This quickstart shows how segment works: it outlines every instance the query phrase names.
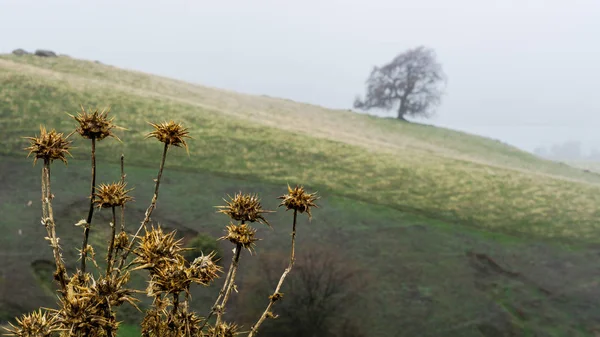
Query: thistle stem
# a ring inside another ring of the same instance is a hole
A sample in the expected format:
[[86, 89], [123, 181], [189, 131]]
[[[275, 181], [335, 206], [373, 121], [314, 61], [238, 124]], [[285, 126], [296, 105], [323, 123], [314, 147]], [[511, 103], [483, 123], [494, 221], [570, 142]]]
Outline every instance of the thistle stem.
[[173, 293], [173, 305], [172, 314], [174, 317], [177, 312], [179, 305], [179, 294], [177, 293]]
[[46, 216], [43, 221], [45, 227], [47, 231], [50, 242], [53, 249], [53, 254], [56, 266], [56, 277], [61, 287], [61, 291], [64, 297], [67, 292], [67, 280], [66, 269], [63, 263], [57, 236], [56, 235], [55, 224], [53, 216], [53, 211], [51, 203], [52, 197], [50, 183], [50, 160], [45, 159], [42, 171], [42, 190], [44, 194], [43, 197], [43, 212]]
[[81, 276], [85, 273], [86, 268], [87, 252], [88, 241], [94, 209], [94, 195], [96, 180], [96, 158], [95, 154], [96, 148], [96, 138], [91, 138], [92, 145], [91, 146], [91, 153], [92, 175], [91, 185], [90, 200], [90, 205], [86, 225], [84, 229], [84, 237], [82, 245], [81, 254]]
[[165, 163], [169, 144], [165, 143], [162, 155], [160, 166], [155, 183], [154, 194], [150, 205], [145, 213], [145, 217], [140, 226], [137, 230], [131, 242], [127, 248], [123, 253], [119, 262], [118, 270], [117, 271], [117, 275], [119, 274], [128, 256], [132, 249], [136, 239], [143, 228], [146, 228], [147, 224], [149, 223], [151, 214], [155, 208], [158, 197], [158, 193], [161, 179], [164, 168]]
[[[121, 222], [120, 227], [122, 232], [125, 231], [125, 204], [121, 205]], [[123, 155], [122, 153], [120, 162], [121, 166], [121, 183], [124, 183], [125, 181], [124, 161], [124, 153]]]
[[271, 309], [274, 304], [280, 297], [280, 290], [286, 277], [292, 269], [295, 261], [295, 240], [296, 232], [297, 214], [297, 210], [294, 210], [293, 227], [292, 232], [291, 249], [289, 266], [285, 270], [282, 275], [278, 283], [274, 292], [270, 297], [270, 301], [265, 310], [255, 325], [252, 327], [248, 337], [253, 337], [257, 332], [259, 327], [265, 320], [271, 311]]
[[[218, 327], [221, 322], [222, 316], [224, 312], [225, 307], [227, 303], [231, 292], [233, 288], [236, 275], [239, 263], [240, 255], [242, 248], [242, 246], [239, 242], [236, 246], [236, 250], [231, 262], [230, 269], [229, 282], [225, 284], [225, 290], [221, 304], [219, 306], [217, 313], [217, 317], [215, 325], [215, 332], [213, 336], [217, 337]], [[206, 320], [208, 322], [208, 316]]]
[[106, 275], [108, 276], [112, 272], [113, 262], [113, 254], [115, 241], [116, 229], [116, 215], [115, 208], [113, 205], [112, 210], [112, 222], [110, 223], [111, 231], [111, 238], [108, 250], [107, 257], [107, 268]]

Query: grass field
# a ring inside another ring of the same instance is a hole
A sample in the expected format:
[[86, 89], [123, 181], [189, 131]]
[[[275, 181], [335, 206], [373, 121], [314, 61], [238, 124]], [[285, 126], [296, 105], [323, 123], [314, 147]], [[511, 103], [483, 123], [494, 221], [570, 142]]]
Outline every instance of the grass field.
[[[367, 268], [374, 281], [365, 289], [364, 299], [372, 314], [364, 320], [373, 336], [500, 336], [509, 327], [522, 335], [589, 336], [599, 313], [593, 302], [600, 274], [593, 262], [599, 236], [600, 175], [538, 158], [496, 141], [441, 128], [410, 124], [272, 98], [243, 95], [65, 57], [50, 59], [31, 57], [0, 56], [0, 170], [1, 174], [0, 209], [4, 215], [0, 225], [7, 233], [0, 240], [6, 263], [0, 284], [0, 314], [7, 317], [40, 303], [51, 306], [53, 299], [39, 284], [34, 271], [48, 255], [39, 223], [39, 171], [25, 157], [23, 136], [35, 135], [40, 123], [68, 133], [75, 125], [64, 112], [75, 113], [79, 104], [98, 106], [111, 105], [115, 122], [129, 130], [118, 133], [124, 144], [109, 139], [99, 144], [100, 180], [117, 180], [119, 153], [125, 153], [129, 177], [137, 200], [131, 214], [139, 218], [149, 199], [161, 145], [142, 137], [150, 128], [145, 121], [180, 120], [191, 129], [190, 156], [183, 151], [170, 151], [163, 190], [155, 218], [189, 237], [200, 231], [220, 236], [224, 219], [213, 211], [224, 195], [241, 189], [260, 192], [273, 208], [286, 183], [299, 182], [319, 191], [324, 196], [311, 224], [302, 224], [304, 240], [345, 248], [348, 256]], [[71, 226], [85, 214], [89, 171], [87, 160], [88, 144], [78, 138], [69, 167], [54, 169], [57, 214], [63, 225], [58, 229], [67, 246], [78, 241], [80, 233]], [[273, 232], [261, 230], [261, 249], [275, 248], [287, 234], [277, 227]], [[210, 294], [205, 292], [193, 297], [201, 303], [209, 300]], [[286, 223], [285, 213], [275, 216], [276, 223]]]

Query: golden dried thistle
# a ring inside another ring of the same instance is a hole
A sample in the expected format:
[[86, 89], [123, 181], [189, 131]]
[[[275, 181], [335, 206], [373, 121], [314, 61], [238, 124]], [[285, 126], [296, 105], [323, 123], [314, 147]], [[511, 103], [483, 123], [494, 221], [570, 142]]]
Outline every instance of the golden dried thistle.
[[165, 144], [180, 147], [184, 147], [188, 152], [188, 147], [185, 138], [191, 138], [187, 129], [182, 126], [182, 124], [172, 121], [167, 122], [163, 122], [159, 124], [149, 123], [151, 125], [156, 129], [149, 133], [146, 138], [154, 137]]
[[222, 271], [220, 267], [214, 264], [211, 258], [213, 255], [199, 257], [187, 268], [186, 261], [182, 255], [178, 254], [174, 259], [166, 259], [161, 262], [160, 266], [151, 270], [151, 277], [147, 291], [147, 295], [151, 297], [166, 294], [178, 294], [181, 292], [189, 293], [189, 288], [192, 283], [203, 285], [207, 285], [216, 278], [218, 277], [218, 273]]
[[214, 258], [216, 254], [215, 252], [212, 252], [208, 255], [203, 255], [195, 258], [190, 267], [191, 275], [195, 278], [201, 281], [201, 283], [207, 285], [215, 279], [217, 278], [219, 273], [222, 272], [222, 268], [215, 263]]
[[185, 302], [180, 305], [180, 309], [174, 318], [177, 321], [181, 323], [180, 326], [179, 336], [202, 337], [206, 336], [201, 330], [202, 318], [198, 317], [195, 313], [188, 310], [187, 302]]
[[114, 117], [109, 119], [108, 114], [110, 107], [99, 112], [97, 108], [94, 112], [87, 112], [82, 105], [81, 108], [81, 112], [76, 115], [78, 116], [68, 115], [76, 120], [79, 124], [76, 130], [83, 138], [101, 140], [107, 137], [112, 137], [120, 141], [120, 139], [113, 133], [113, 129], [123, 129], [113, 123]]
[[313, 202], [320, 198], [314, 193], [307, 193], [302, 186], [296, 186], [293, 190], [288, 184], [288, 194], [278, 197], [278, 199], [284, 199], [279, 206], [285, 206], [287, 210], [294, 210], [300, 213], [306, 212], [310, 218], [312, 218], [311, 209], [313, 207], [318, 208], [318, 206]]
[[121, 206], [134, 199], [128, 193], [134, 189], [126, 190], [127, 183], [121, 181], [116, 183], [106, 184], [102, 184], [95, 188], [94, 198], [94, 204], [99, 208], [107, 208]]
[[129, 244], [129, 237], [127, 233], [123, 231], [122, 230], [115, 238], [115, 249], [118, 250], [123, 250], [127, 248]]
[[147, 295], [150, 297], [155, 297], [164, 294], [179, 294], [180, 292], [184, 292], [188, 293], [191, 283], [197, 281], [191, 277], [191, 272], [185, 265], [185, 260], [180, 254], [175, 260], [164, 260], [160, 267], [151, 270], [151, 277], [147, 291]]
[[56, 332], [62, 330], [55, 315], [51, 315], [47, 311], [39, 310], [26, 314], [21, 317], [16, 319], [16, 326], [9, 322], [10, 328], [5, 327], [4, 329], [8, 332], [6, 335], [22, 337], [49, 337], [54, 336]]
[[24, 149], [29, 151], [28, 158], [31, 154], [35, 154], [34, 160], [34, 164], [40, 159], [48, 160], [50, 163], [54, 160], [60, 160], [67, 165], [66, 155], [71, 155], [69, 151], [71, 143], [62, 133], [59, 133], [53, 129], [48, 132], [44, 126], [40, 126], [40, 135], [35, 137], [24, 137], [30, 140], [31, 145]]
[[72, 335], [79, 336], [105, 336], [104, 332], [109, 330], [116, 331], [119, 323], [116, 321], [114, 313], [111, 308], [127, 302], [137, 308], [135, 304], [136, 299], [132, 296], [133, 290], [126, 289], [125, 286], [129, 280], [129, 274], [125, 273], [119, 277], [112, 275], [102, 277], [97, 281], [87, 272], [85, 276], [81, 276], [78, 272], [71, 280], [68, 285], [66, 296], [60, 299], [60, 309], [54, 311], [58, 321], [65, 329], [72, 331]]
[[271, 213], [274, 211], [263, 210], [257, 194], [243, 194], [239, 192], [232, 197], [228, 196], [230, 200], [223, 199], [227, 205], [223, 206], [216, 206], [221, 209], [217, 212], [228, 215], [232, 220], [246, 222], [244, 221], [264, 223], [269, 226], [271, 226], [262, 214], [267, 213]]
[[150, 230], [145, 229], [145, 234], [138, 243], [138, 247], [132, 252], [137, 256], [131, 263], [139, 265], [132, 270], [143, 269], [148, 269], [153, 270], [157, 269], [166, 261], [172, 261], [178, 258], [184, 249], [182, 246], [182, 239], [176, 240], [175, 237], [175, 231], [168, 233], [164, 233], [159, 225], [157, 228], [152, 227]]
[[209, 335], [213, 336], [222, 337], [232, 337], [236, 335], [238, 330], [238, 328], [237, 324], [233, 323], [227, 323], [223, 322], [218, 325], [219, 326], [213, 327], [209, 327], [208, 332], [209, 330]]
[[218, 239], [221, 240], [228, 240], [234, 244], [239, 244], [243, 247], [251, 251], [253, 250], [254, 244], [259, 239], [255, 238], [256, 231], [257, 230], [247, 224], [242, 224], [238, 225], [230, 223], [226, 228], [227, 235], [224, 236]]

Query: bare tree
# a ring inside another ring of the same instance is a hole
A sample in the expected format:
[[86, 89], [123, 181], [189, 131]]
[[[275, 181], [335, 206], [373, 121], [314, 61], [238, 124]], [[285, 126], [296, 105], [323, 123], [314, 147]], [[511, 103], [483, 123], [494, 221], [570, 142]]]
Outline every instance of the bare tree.
[[[365, 271], [360, 268], [351, 260], [331, 249], [315, 246], [298, 256], [294, 270], [284, 288], [284, 298], [273, 313], [279, 317], [265, 325], [261, 331], [261, 335], [266, 337], [273, 336], [306, 337], [318, 336], [323, 337], [363, 337], [364, 333], [360, 325], [356, 323], [353, 314], [361, 304], [363, 300], [361, 296], [363, 289], [366, 285]], [[260, 274], [263, 279], [256, 278], [248, 281], [253, 289], [259, 289], [263, 286], [269, 286], [277, 282], [277, 273], [284, 267], [280, 262], [281, 258], [276, 254], [263, 254], [260, 259]], [[248, 305], [257, 301], [252, 298], [245, 298], [241, 301]], [[255, 294], [264, 297], [267, 292]], [[265, 278], [268, 282], [264, 283]]]
[[372, 109], [397, 110], [397, 119], [406, 120], [405, 116], [418, 116], [429, 117], [433, 114], [435, 107], [440, 104], [446, 78], [441, 66], [436, 60], [435, 52], [431, 49], [421, 46], [414, 49], [409, 50], [397, 56], [389, 63], [381, 67], [374, 67], [367, 81], [366, 96], [364, 100], [359, 97], [355, 98], [354, 107], [359, 109], [368, 110]]

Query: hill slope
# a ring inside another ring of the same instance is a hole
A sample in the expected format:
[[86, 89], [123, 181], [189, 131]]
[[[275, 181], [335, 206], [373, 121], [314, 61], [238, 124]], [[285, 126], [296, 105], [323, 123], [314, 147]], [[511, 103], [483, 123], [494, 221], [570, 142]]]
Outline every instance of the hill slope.
[[[156, 142], [143, 139], [149, 128], [145, 121], [180, 120], [191, 129], [190, 157], [183, 151], [170, 151], [158, 208], [153, 219], [188, 237], [201, 231], [220, 236], [224, 219], [211, 207], [221, 203], [221, 196], [241, 189], [260, 193], [267, 207], [274, 209], [283, 184], [301, 182], [324, 195], [312, 224], [302, 222], [299, 227], [300, 246], [310, 243], [341, 250], [352, 263], [366, 268], [370, 281], [360, 299], [364, 305], [357, 310], [371, 336], [501, 336], [506, 335], [589, 336], [600, 314], [595, 305], [600, 274], [594, 262], [599, 250], [576, 242], [598, 241], [599, 176], [533, 156], [493, 140], [440, 128], [404, 123], [273, 98], [244, 95], [65, 57], [49, 58], [0, 56], [0, 201], [3, 265], [0, 275], [0, 319], [41, 304], [52, 305], [54, 298], [36, 279], [48, 253], [39, 222], [39, 166], [33, 168], [22, 149], [26, 144], [21, 137], [36, 134], [41, 123], [67, 133], [75, 126], [65, 112], [75, 113], [79, 104], [103, 107], [110, 103], [116, 123], [129, 129], [119, 134], [124, 144], [109, 140], [99, 143], [99, 182], [118, 178], [118, 165], [118, 154], [125, 153], [128, 177], [137, 200], [129, 210], [135, 223], [147, 206], [160, 150]], [[71, 225], [86, 212], [89, 173], [88, 144], [76, 137], [74, 155], [67, 168], [57, 164], [53, 170], [56, 215], [62, 221], [58, 232], [67, 248], [79, 238], [80, 232]], [[286, 230], [276, 225], [273, 231], [261, 230], [258, 253], [278, 248], [276, 242], [288, 240]], [[200, 292], [192, 297], [205, 307], [212, 297]], [[256, 272], [255, 265], [244, 265], [242, 279]], [[286, 213], [273, 214], [275, 224], [285, 224]], [[65, 257], [72, 262], [76, 260], [76, 251], [66, 250]], [[572, 244], [566, 248], [555, 243], [568, 241], [548, 238], [568, 239]], [[97, 223], [105, 221], [106, 214], [98, 212]]]
[[393, 120], [376, 118], [344, 111], [333, 111], [314, 106], [283, 100], [237, 94], [65, 57], [48, 59], [31, 56], [1, 56], [0, 61], [1, 109], [0, 129], [5, 130], [0, 137], [3, 154], [21, 153], [24, 142], [18, 137], [34, 134], [39, 123], [62, 130], [72, 129], [72, 123], [63, 112], [73, 112], [80, 103], [103, 106], [110, 104], [118, 122], [131, 130], [121, 135], [126, 141], [124, 147], [114, 142], [103, 146], [107, 150], [125, 151], [131, 164], [145, 164], [150, 144], [142, 140], [148, 120], [177, 119], [191, 126], [190, 158], [181, 157], [174, 165], [183, 169], [199, 169], [236, 175], [258, 177], [274, 182], [299, 181], [347, 196], [429, 216], [511, 233], [522, 233], [550, 237], [595, 238], [597, 209], [600, 199], [600, 176], [544, 160], [495, 141], [440, 128], [400, 123]]

